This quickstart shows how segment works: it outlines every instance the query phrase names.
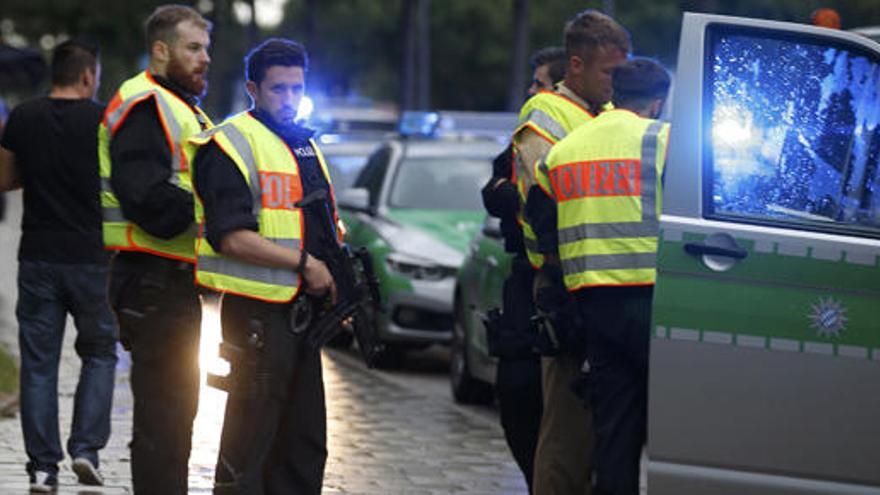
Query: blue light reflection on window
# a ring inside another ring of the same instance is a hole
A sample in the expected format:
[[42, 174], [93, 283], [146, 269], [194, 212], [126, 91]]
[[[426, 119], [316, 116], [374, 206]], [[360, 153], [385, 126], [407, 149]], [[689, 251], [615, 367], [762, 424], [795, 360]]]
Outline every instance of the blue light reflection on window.
[[775, 38], [761, 35], [722, 32], [711, 38], [709, 53], [710, 146], [708, 155], [712, 168], [710, 208], [714, 215], [752, 218], [761, 222], [809, 224], [814, 228], [869, 230], [874, 235], [880, 232], [880, 175], [880, 64], [859, 51], [806, 38]]

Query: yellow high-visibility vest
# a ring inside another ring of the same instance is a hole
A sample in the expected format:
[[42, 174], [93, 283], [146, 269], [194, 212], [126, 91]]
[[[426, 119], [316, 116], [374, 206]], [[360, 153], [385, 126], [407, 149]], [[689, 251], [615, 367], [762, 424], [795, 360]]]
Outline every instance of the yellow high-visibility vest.
[[[592, 114], [582, 105], [559, 93], [543, 90], [528, 99], [520, 111], [519, 118], [520, 124], [514, 132], [514, 151], [522, 130], [528, 128], [553, 145], [562, 139], [574, 129], [593, 118]], [[533, 185], [531, 169], [535, 164], [524, 164], [519, 154], [515, 152], [514, 159], [514, 181], [520, 194], [521, 205], [525, 205], [529, 188]], [[537, 251], [537, 238], [532, 228], [525, 219], [521, 208], [517, 218], [523, 232], [526, 251], [529, 261], [537, 269], [543, 264], [543, 256]]]
[[[224, 153], [235, 163], [251, 191], [254, 213], [259, 225], [258, 231], [261, 236], [287, 249], [301, 251], [304, 245], [305, 227], [302, 209], [295, 205], [304, 197], [299, 166], [296, 158], [284, 141], [248, 112], [243, 112], [229, 118], [223, 124], [190, 139], [195, 146], [204, 145], [213, 139]], [[200, 200], [196, 195], [199, 230], [197, 244], [196, 283], [210, 288], [268, 302], [281, 303], [295, 299], [301, 284], [300, 276], [292, 270], [261, 266], [227, 256], [215, 251], [205, 237], [205, 220]], [[335, 201], [326, 163], [315, 142], [310, 140], [330, 189], [335, 217]]]
[[598, 286], [654, 285], [656, 277], [656, 256], [662, 198], [661, 181], [668, 141], [669, 125], [655, 120], [644, 118], [626, 110], [613, 110], [604, 113], [574, 131], [552, 148], [545, 161], [536, 168], [536, 178], [539, 186], [556, 201], [559, 251], [565, 285], [569, 291]]
[[98, 131], [99, 173], [101, 180], [101, 196], [103, 236], [105, 248], [111, 250], [141, 251], [172, 259], [195, 263], [195, 223], [186, 231], [170, 239], [162, 239], [151, 235], [123, 216], [119, 202], [111, 187], [112, 162], [110, 156], [110, 141], [134, 105], [150, 98], [154, 99], [172, 156], [172, 183], [191, 194], [193, 188], [188, 168], [189, 157], [193, 156], [193, 146], [187, 144], [187, 139], [203, 130], [202, 125], [210, 127], [210, 119], [197, 107], [191, 107], [179, 97], [156, 82], [148, 72], [145, 71], [123, 83], [107, 107]]

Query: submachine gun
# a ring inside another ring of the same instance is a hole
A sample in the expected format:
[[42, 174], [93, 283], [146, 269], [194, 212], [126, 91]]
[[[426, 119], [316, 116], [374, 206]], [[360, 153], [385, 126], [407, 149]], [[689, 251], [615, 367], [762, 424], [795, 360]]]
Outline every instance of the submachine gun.
[[[378, 338], [374, 315], [382, 310], [378, 281], [376, 277], [369, 252], [363, 247], [353, 249], [347, 244], [332, 243], [333, 247], [328, 250], [325, 262], [336, 284], [337, 303], [331, 306], [326, 298], [320, 299], [317, 304], [309, 298], [301, 298], [293, 304], [311, 305], [312, 313], [308, 318], [308, 310], [300, 313], [300, 318], [291, 318], [291, 327], [295, 333], [306, 331], [307, 343], [316, 348], [321, 347], [345, 330], [347, 325], [352, 330], [362, 356], [368, 367], [373, 367], [378, 357], [384, 350], [384, 346]], [[324, 218], [323, 224], [330, 230], [331, 238], [335, 239], [336, 233], [326, 190], [319, 189], [306, 196], [296, 205], [302, 208], [316, 202], [324, 203], [320, 209]]]
[[[373, 367], [378, 357], [384, 350], [384, 346], [378, 338], [373, 316], [382, 309], [378, 284], [369, 253], [364, 246], [353, 250], [349, 245], [332, 242], [333, 246], [324, 253], [326, 259], [321, 260], [327, 265], [336, 286], [337, 303], [333, 306], [327, 297], [313, 297], [303, 293], [291, 304], [290, 319], [290, 330], [306, 339], [307, 344], [316, 349], [322, 346], [344, 331], [351, 329], [367, 367]], [[235, 345], [223, 341], [220, 345], [220, 357], [245, 369], [255, 369], [254, 355]], [[296, 204], [300, 209], [316, 202], [321, 202], [322, 225], [326, 225], [331, 239], [336, 239], [326, 190], [316, 190]], [[227, 391], [236, 386], [244, 386], [254, 391], [253, 384], [238, 383], [239, 377], [219, 375], [208, 373], [206, 382], [212, 387]], [[262, 342], [255, 331], [246, 345], [258, 349], [262, 347]]]

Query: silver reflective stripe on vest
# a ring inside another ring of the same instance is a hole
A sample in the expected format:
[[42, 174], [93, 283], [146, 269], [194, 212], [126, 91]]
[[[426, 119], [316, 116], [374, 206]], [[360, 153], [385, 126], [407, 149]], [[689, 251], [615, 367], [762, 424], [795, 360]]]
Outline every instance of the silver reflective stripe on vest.
[[525, 248], [533, 253], [540, 254], [538, 247], [538, 242], [534, 239], [527, 237], [524, 234], [523, 239]]
[[251, 146], [245, 137], [237, 127], [232, 124], [222, 126], [225, 134], [235, 148], [237, 152], [244, 162], [248, 171], [251, 194], [252, 194], [253, 212], [254, 216], [258, 219], [262, 208], [262, 193], [260, 179], [256, 162]]
[[641, 184], [642, 190], [642, 223], [649, 223], [654, 230], [654, 236], [658, 235], [656, 229], [659, 228], [656, 210], [657, 155], [658, 137], [663, 127], [663, 122], [656, 121], [649, 125], [643, 137], [641, 154], [642, 162], [642, 180]]
[[114, 222], [119, 222], [124, 223], [128, 221], [124, 216], [120, 208], [116, 207], [102, 207], [102, 218], [105, 223]]
[[179, 152], [179, 149], [182, 145], [182, 130], [180, 124], [176, 119], [170, 107], [162, 96], [156, 91], [154, 91], [156, 100], [160, 108], [160, 110], [168, 127], [172, 144], [172, 173], [169, 181], [176, 186], [180, 186], [181, 182], [177, 173], [185, 170], [186, 166], [184, 159], [183, 153]]
[[[289, 287], [297, 287], [300, 278], [293, 270], [260, 266], [224, 256], [203, 256], [198, 256], [198, 271], [225, 275], [241, 279], [274, 285]], [[300, 241], [295, 239], [268, 239], [276, 244], [292, 250], [300, 250]]]
[[121, 119], [133, 105], [141, 101], [141, 97], [154, 92], [152, 90], [148, 90], [133, 95], [128, 98], [114, 111], [107, 115], [107, 130], [112, 133], [114, 129]]
[[625, 253], [581, 256], [577, 258], [562, 260], [562, 266], [564, 274], [573, 274], [588, 271], [624, 269], [639, 269], [654, 268], [656, 263], [656, 252], [647, 252], [645, 253]]
[[104, 192], [108, 192], [112, 193], [113, 192], [111, 183], [109, 178], [100, 177], [101, 185], [101, 191]]
[[157, 103], [160, 113], [162, 114], [163, 120], [167, 125], [172, 143], [172, 168], [173, 172], [170, 178], [170, 182], [175, 185], [180, 185], [180, 180], [176, 173], [185, 169], [182, 154], [176, 151], [181, 145], [182, 130], [180, 124], [176, 119], [172, 110], [161, 94], [156, 90], [149, 90], [134, 94], [126, 99], [124, 103], [107, 117], [107, 122], [108, 132], [112, 133], [116, 126], [132, 106], [142, 101], [143, 97], [150, 94], [154, 95], [154, 99]]
[[[659, 134], [663, 127], [663, 122], [653, 122], [648, 127], [642, 139], [641, 154], [641, 170], [640, 177], [641, 185], [642, 217], [640, 222], [585, 223], [558, 230], [559, 245], [590, 239], [610, 239], [644, 237], [654, 237], [658, 235], [659, 224], [656, 211], [656, 198], [657, 162], [656, 157]], [[654, 268], [656, 264], [656, 252], [644, 253], [596, 255], [587, 255], [562, 261], [564, 274], [574, 274], [586, 271], [597, 270]], [[547, 173], [547, 168], [542, 164], [542, 170]]]
[[536, 109], [529, 112], [526, 118], [526, 122], [532, 122], [542, 129], [550, 133], [555, 140], [560, 140], [566, 136], [567, 132], [558, 122], [545, 112], [538, 109]]

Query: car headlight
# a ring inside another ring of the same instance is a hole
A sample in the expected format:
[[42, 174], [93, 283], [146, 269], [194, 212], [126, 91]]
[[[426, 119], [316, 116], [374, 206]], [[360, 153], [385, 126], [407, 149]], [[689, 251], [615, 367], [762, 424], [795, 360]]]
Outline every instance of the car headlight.
[[398, 253], [391, 253], [386, 258], [386, 263], [391, 271], [408, 278], [419, 280], [442, 280], [442, 279], [455, 276], [457, 268], [439, 265], [428, 260]]

